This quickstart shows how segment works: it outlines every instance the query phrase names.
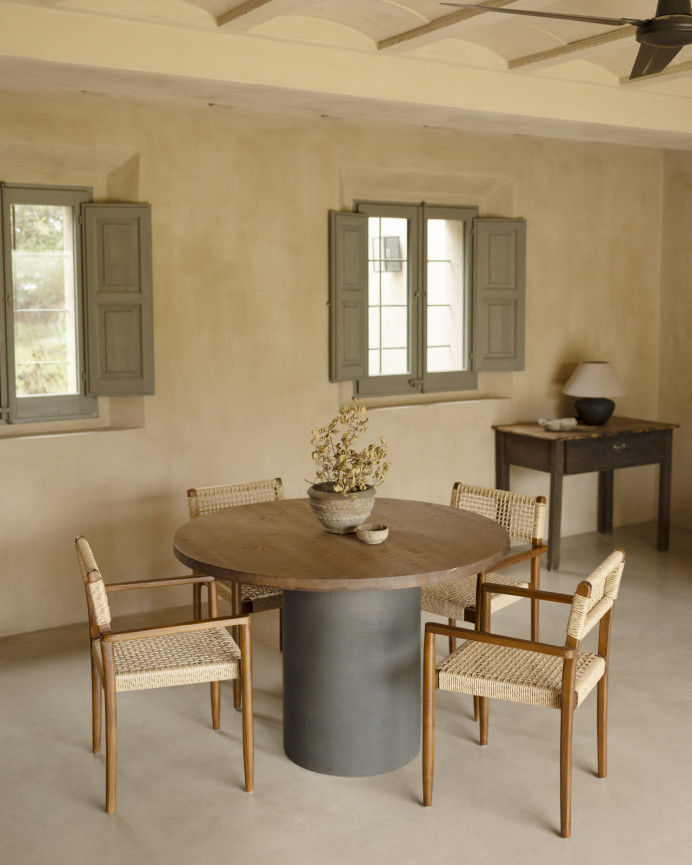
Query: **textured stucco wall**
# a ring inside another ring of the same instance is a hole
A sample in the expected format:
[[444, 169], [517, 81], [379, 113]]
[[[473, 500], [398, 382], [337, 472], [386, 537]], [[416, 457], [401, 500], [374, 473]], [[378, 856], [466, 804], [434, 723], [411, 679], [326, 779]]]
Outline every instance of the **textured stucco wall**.
[[[9, 182], [91, 183], [97, 197], [146, 200], [153, 206], [156, 396], [104, 404], [104, 419], [132, 428], [0, 439], [0, 470], [5, 491], [3, 511], [0, 634], [84, 620], [84, 600], [71, 541], [78, 532], [87, 536], [107, 579], [182, 572], [171, 553], [171, 532], [186, 519], [185, 490], [191, 486], [282, 476], [288, 496], [302, 496], [312, 471], [309, 441], [311, 428], [330, 419], [351, 389], [327, 381], [327, 211], [351, 206], [354, 197], [478, 204], [484, 214], [525, 216], [528, 221], [527, 371], [481, 377], [480, 389], [466, 401], [373, 409], [369, 426], [390, 439], [392, 466], [383, 494], [447, 502], [454, 479], [494, 484], [492, 424], [568, 413], [571, 407], [559, 390], [574, 364], [583, 359], [610, 359], [628, 391], [617, 403], [620, 415], [658, 417], [663, 153], [655, 150], [517, 137], [485, 136], [307, 120], [290, 120], [211, 109], [179, 108], [92, 97], [0, 93], [0, 177]], [[616, 488], [616, 524], [654, 518], [654, 469], [621, 471]], [[595, 477], [582, 475], [565, 482], [564, 534], [595, 528]], [[514, 487], [547, 494], [547, 475], [516, 471]], [[683, 296], [682, 270], [670, 274], [665, 297]], [[187, 595], [169, 594], [166, 603], [187, 602]], [[129, 609], [127, 599], [118, 597], [116, 611]], [[38, 428], [14, 428], [3, 433], [37, 432]]]
[[679, 152], [666, 153], [664, 161], [665, 192], [661, 247], [662, 253], [661, 302], [660, 393], [659, 411], [661, 418], [680, 424], [680, 429], [674, 432], [674, 459], [672, 505], [672, 519], [675, 524], [692, 527], [692, 260], [692, 154]]

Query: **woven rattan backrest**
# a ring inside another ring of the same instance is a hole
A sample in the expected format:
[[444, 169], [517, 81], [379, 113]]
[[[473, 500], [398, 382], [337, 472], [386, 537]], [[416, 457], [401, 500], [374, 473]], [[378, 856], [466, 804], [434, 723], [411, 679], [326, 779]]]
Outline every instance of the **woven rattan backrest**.
[[187, 493], [189, 514], [192, 519], [235, 506], [252, 504], [283, 499], [283, 487], [281, 478], [276, 478], [257, 482], [188, 489]]
[[75, 543], [82, 576], [90, 603], [91, 612], [97, 625], [101, 627], [110, 625], [111, 615], [104, 583], [90, 547], [85, 538], [78, 537]]
[[591, 586], [591, 592], [589, 597], [585, 597], [578, 593], [574, 595], [572, 606], [567, 628], [567, 636], [580, 641], [612, 607], [617, 596], [624, 565], [625, 556], [623, 550], [616, 550], [597, 568], [593, 572], [585, 582]]
[[512, 540], [528, 543], [542, 539], [546, 512], [546, 502], [533, 496], [489, 488], [467, 485], [457, 481], [452, 489], [451, 506], [479, 514], [497, 522], [507, 530]]

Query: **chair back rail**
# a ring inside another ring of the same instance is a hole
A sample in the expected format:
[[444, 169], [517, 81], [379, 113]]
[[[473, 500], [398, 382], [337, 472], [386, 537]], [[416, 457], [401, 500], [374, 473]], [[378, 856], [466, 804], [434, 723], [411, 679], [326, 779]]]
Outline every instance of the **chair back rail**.
[[283, 499], [283, 486], [281, 478], [275, 478], [255, 482], [194, 488], [187, 490], [189, 515], [192, 519], [235, 506], [261, 503]]
[[507, 530], [513, 540], [529, 543], [538, 543], [542, 540], [545, 522], [546, 506], [544, 498], [502, 490], [473, 486], [457, 482], [453, 488], [450, 506], [472, 511], [497, 522]]

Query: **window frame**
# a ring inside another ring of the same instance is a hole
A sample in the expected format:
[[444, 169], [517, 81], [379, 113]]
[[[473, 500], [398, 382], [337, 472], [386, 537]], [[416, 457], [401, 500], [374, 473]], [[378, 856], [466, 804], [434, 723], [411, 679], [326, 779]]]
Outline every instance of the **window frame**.
[[[478, 376], [472, 367], [472, 342], [473, 320], [472, 291], [472, 259], [473, 225], [478, 216], [478, 208], [473, 206], [428, 204], [424, 202], [404, 203], [357, 200], [354, 204], [354, 212], [370, 217], [382, 216], [408, 219], [408, 288], [410, 372], [405, 374], [372, 376], [367, 374], [354, 379], [354, 393], [360, 396], [383, 396], [476, 389]], [[427, 372], [427, 306], [428, 290], [427, 267], [427, 224], [429, 219], [441, 219], [464, 222], [463, 324], [464, 369], [444, 372]]]
[[[87, 393], [86, 369], [85, 308], [81, 222], [81, 206], [93, 200], [92, 188], [50, 185], [16, 184], [1, 182], [0, 186], [1, 212], [0, 264], [3, 283], [3, 302], [0, 306], [0, 424], [9, 424], [98, 417], [98, 398]], [[77, 348], [76, 355], [76, 375], [79, 391], [74, 394], [59, 394], [18, 397], [16, 393], [15, 366], [14, 291], [12, 269], [12, 244], [11, 207], [16, 204], [42, 204], [72, 208], [73, 218], [72, 228], [75, 293], [75, 328]]]
[[[471, 272], [466, 287], [468, 341], [466, 345], [471, 374], [462, 382], [451, 380], [448, 374], [430, 374], [425, 382], [404, 378], [405, 384], [385, 390], [380, 382], [375, 394], [401, 396], [410, 395], [416, 391], [450, 391], [477, 388], [476, 374], [482, 372], [509, 372], [524, 370], [525, 364], [527, 226], [525, 218], [516, 217], [479, 217], [473, 218], [471, 256], [465, 258]], [[329, 215], [329, 379], [333, 382], [353, 382], [355, 394], [366, 392], [365, 383], [382, 377], [369, 376], [369, 296], [370, 236], [367, 213], [331, 210]], [[426, 205], [437, 209], [432, 215], [441, 215], [444, 205]], [[388, 202], [370, 202], [382, 206]]]

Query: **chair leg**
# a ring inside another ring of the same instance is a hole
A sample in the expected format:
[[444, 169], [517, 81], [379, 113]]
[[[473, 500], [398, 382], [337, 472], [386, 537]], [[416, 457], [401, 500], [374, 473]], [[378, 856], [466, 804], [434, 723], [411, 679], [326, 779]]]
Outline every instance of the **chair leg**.
[[561, 712], [560, 768], [560, 799], [561, 821], [561, 837], [568, 838], [571, 834], [571, 791], [572, 757], [573, 725], [574, 705], [563, 705]]
[[[449, 636], [449, 654], [453, 653], [456, 649], [456, 636]], [[449, 617], [448, 622], [449, 626], [454, 627], [457, 625], [456, 619], [450, 618]]]
[[479, 713], [479, 720], [480, 744], [483, 746], [487, 745], [488, 741], [489, 719], [489, 698], [485, 697], [475, 697], [474, 699], [478, 701]]
[[214, 730], [220, 730], [220, 682], [210, 682], [211, 696], [212, 718], [212, 725]]
[[[220, 681], [210, 682], [212, 717], [212, 725], [214, 730], [220, 730]], [[218, 616], [218, 588], [216, 580], [207, 584], [208, 588], [208, 601], [209, 617], [213, 618]], [[201, 611], [201, 592], [200, 594], [200, 613]]]
[[[482, 598], [479, 587], [477, 591], [476, 611], [480, 611], [480, 615], [474, 616], [474, 629], [477, 631], [490, 631], [491, 598]], [[489, 707], [486, 699], [485, 720], [485, 732], [483, 732], [483, 724], [481, 720], [480, 698], [474, 694], [473, 700], [474, 710], [474, 722], [481, 722], [480, 727], [481, 744], [487, 744]], [[484, 580], [485, 574], [480, 574], [478, 577], [478, 587]]]
[[[531, 599], [531, 641], [539, 641], [539, 601], [536, 599]], [[531, 559], [531, 569], [530, 588], [540, 590], [540, 559], [535, 557]]]
[[252, 659], [250, 631], [250, 625], [242, 626], [241, 649], [242, 712], [243, 744], [244, 769], [245, 777], [245, 790], [251, 793], [254, 789], [254, 745]]
[[[242, 608], [241, 587], [240, 583], [234, 581], [231, 585], [231, 609], [232, 615], [237, 616], [242, 615]], [[241, 709], [242, 693], [242, 674], [241, 677], [232, 680], [233, 690], [233, 703], [236, 710]], [[241, 638], [241, 628], [234, 627], [230, 629], [232, 637], [237, 644], [240, 644]]]
[[102, 699], [101, 688], [101, 681], [97, 666], [92, 654], [91, 661], [92, 706], [92, 750], [94, 754], [99, 754], [101, 750], [101, 736], [102, 724], [101, 703]]
[[598, 777], [603, 778], [607, 777], [607, 723], [608, 701], [608, 672], [607, 669], [597, 686], [597, 737], [598, 759]]
[[106, 676], [105, 699], [106, 731], [106, 811], [113, 814], [116, 809], [117, 756], [117, 718], [115, 684], [114, 677]]
[[199, 621], [202, 617], [201, 613], [202, 597], [202, 583], [197, 583], [193, 585], [193, 608], [192, 612], [194, 621]]
[[435, 722], [435, 638], [434, 634], [425, 634], [424, 664], [423, 705], [423, 744], [422, 749], [423, 755], [422, 764], [423, 786], [423, 804], [429, 807], [432, 803], [433, 779], [434, 770]]

